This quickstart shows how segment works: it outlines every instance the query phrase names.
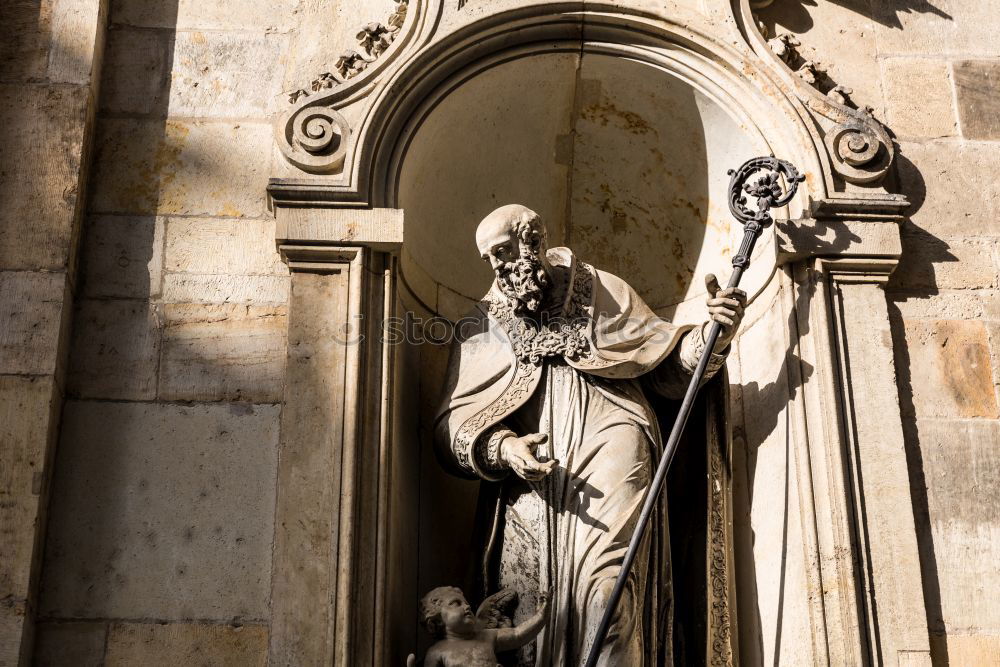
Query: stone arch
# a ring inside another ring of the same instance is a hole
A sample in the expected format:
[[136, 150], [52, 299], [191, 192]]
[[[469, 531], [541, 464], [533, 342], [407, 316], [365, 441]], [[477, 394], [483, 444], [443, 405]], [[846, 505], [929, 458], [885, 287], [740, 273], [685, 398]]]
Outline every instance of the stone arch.
[[[277, 141], [284, 156], [302, 172], [270, 181], [269, 192], [277, 220], [277, 241], [293, 273], [292, 318], [309, 310], [295, 303], [297, 275], [349, 272], [349, 312], [377, 321], [399, 304], [425, 306], [426, 315], [457, 315], [478, 290], [475, 274], [449, 284], [437, 269], [446, 256], [406, 257], [415, 237], [462, 232], [461, 226], [435, 224], [415, 203], [413, 169], [432, 168], [434, 159], [418, 160], [420, 144], [439, 145], [423, 136], [452, 100], [499, 71], [524, 76], [524, 64], [574, 55], [648, 72], [709, 103], [734, 128], [800, 168], [808, 178], [753, 266], [763, 274], [747, 277], [761, 295], [746, 324], [746, 350], [735, 382], [744, 415], [735, 427], [735, 449], [750, 479], [742, 517], [743, 551], [760, 560], [737, 574], [754, 589], [739, 613], [782, 626], [783, 598], [798, 596], [795, 616], [784, 620], [785, 636], [811, 636], [800, 661], [860, 663], [902, 647], [922, 607], [910, 599], [899, 604], [897, 615], [875, 618], [874, 589], [893, 590], [891, 582], [870, 583], [856, 566], [863, 559], [916, 549], [907, 535], [894, 535], [887, 546], [867, 542], [868, 523], [907, 511], [905, 478], [891, 494], [866, 499], [866, 516], [845, 473], [863, 464], [861, 450], [900, 457], [903, 450], [859, 441], [857, 422], [880, 422], [895, 409], [883, 396], [840, 383], [853, 358], [875, 373], [892, 366], [891, 352], [856, 333], [887, 318], [879, 289], [900, 254], [895, 224], [907, 202], [876, 187], [892, 162], [892, 146], [884, 129], [871, 116], [810, 90], [770, 50], [753, 25], [748, 1], [660, 5], [638, 0], [609, 3], [498, 0], [492, 3], [396, 0], [408, 9], [390, 47], [356, 72], [346, 70], [332, 87], [297, 100], [278, 124]], [[393, 623], [412, 609], [412, 596], [457, 563], [445, 562], [439, 572], [426, 575], [392, 557], [392, 545], [419, 543], [420, 554], [436, 553], [424, 544], [470, 524], [466, 489], [441, 477], [419, 440], [420, 411], [430, 409], [447, 352], [434, 346], [397, 355], [391, 346], [369, 341], [356, 359], [382, 359], [368, 368], [355, 359], [342, 414], [357, 426], [342, 447], [360, 451], [380, 437], [383, 468], [373, 469], [364, 454], [350, 460], [373, 484], [345, 472], [357, 509], [340, 510], [363, 544], [388, 544], [367, 562], [352, 551], [337, 557], [351, 573], [372, 571], [377, 586], [356, 593], [374, 609], [387, 610], [369, 626], [365, 614], [341, 610], [346, 628], [336, 633], [342, 655], [350, 655], [358, 636], [393, 637], [388, 654], [397, 657], [416, 637], [396, 634]], [[697, 305], [691, 281], [674, 301], [665, 296], [656, 306], [683, 320]], [[420, 517], [406, 500], [379, 499], [377, 489], [390, 478], [420, 496]], [[314, 401], [307, 386], [289, 386], [286, 403]], [[758, 627], [741, 645], [758, 648], [770, 629]], [[420, 523], [435, 507], [443, 512], [443, 525]], [[771, 534], [775, 522], [755, 515], [784, 517], [785, 534]], [[699, 268], [726, 271], [722, 254]], [[373, 404], [388, 406], [389, 423], [375, 418]], [[757, 573], [781, 570], [780, 587]], [[465, 226], [476, 222], [475, 210], [461, 210]], [[855, 413], [859, 400], [882, 408]], [[715, 243], [694, 235], [699, 252]], [[789, 547], [789, 539], [801, 539], [801, 555]], [[370, 506], [385, 511], [373, 524]]]

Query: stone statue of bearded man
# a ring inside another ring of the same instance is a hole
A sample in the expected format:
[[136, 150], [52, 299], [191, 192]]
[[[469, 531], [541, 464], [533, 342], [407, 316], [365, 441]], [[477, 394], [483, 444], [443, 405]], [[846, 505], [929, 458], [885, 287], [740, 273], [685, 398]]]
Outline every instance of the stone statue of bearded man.
[[[677, 326], [655, 315], [626, 281], [582, 262], [567, 248], [546, 248], [546, 232], [538, 215], [522, 205], [499, 207], [482, 221], [476, 233], [477, 249], [497, 274], [493, 286], [461, 326], [450, 360], [443, 403], [434, 425], [441, 458], [459, 474], [485, 480], [480, 497], [484, 533], [484, 594], [496, 588], [514, 588], [529, 612], [538, 593], [550, 591], [549, 618], [535, 645], [523, 648], [510, 662], [519, 665], [576, 667], [585, 659], [616, 578], [662, 448], [661, 425], [650, 401], [681, 398], [703, 351], [706, 327]], [[672, 664], [672, 597], [668, 519], [665, 501], [651, 523], [607, 640], [601, 648], [599, 664], [632, 667]], [[707, 276], [709, 314], [724, 327], [708, 367], [708, 378], [720, 371], [743, 314], [746, 296], [738, 289], [721, 290], [714, 276]], [[710, 581], [704, 551], [701, 558], [703, 581]], [[715, 640], [703, 633], [706, 645]]]

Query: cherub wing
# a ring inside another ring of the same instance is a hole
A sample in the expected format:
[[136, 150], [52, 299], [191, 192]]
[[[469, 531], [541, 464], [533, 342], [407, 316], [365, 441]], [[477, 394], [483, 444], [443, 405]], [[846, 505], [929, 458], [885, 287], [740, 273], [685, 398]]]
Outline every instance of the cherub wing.
[[508, 628], [513, 626], [512, 618], [518, 599], [517, 593], [512, 589], [506, 588], [486, 598], [477, 610], [477, 617], [487, 629]]

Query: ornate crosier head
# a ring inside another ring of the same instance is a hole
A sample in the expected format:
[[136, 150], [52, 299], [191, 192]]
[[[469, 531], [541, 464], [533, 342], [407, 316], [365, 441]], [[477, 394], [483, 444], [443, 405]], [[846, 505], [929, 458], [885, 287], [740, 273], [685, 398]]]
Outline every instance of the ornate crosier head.
[[443, 638], [447, 631], [460, 635], [468, 634], [476, 631], [476, 617], [460, 589], [455, 587], [443, 586], [431, 590], [421, 599], [420, 606], [421, 619], [426, 629], [431, 636], [437, 639]]
[[546, 247], [546, 231], [539, 215], [530, 209], [521, 205], [507, 205], [495, 210], [480, 223], [476, 233], [477, 246], [483, 260], [489, 263], [495, 272], [497, 285], [510, 302], [516, 315], [536, 314], [541, 306], [545, 292], [552, 284], [545, 255]]

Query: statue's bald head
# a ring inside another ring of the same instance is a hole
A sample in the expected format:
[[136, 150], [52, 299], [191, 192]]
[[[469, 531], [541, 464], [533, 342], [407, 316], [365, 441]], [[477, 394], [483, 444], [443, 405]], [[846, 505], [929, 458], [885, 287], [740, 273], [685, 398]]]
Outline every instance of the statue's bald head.
[[476, 243], [482, 257], [496, 268], [496, 264], [492, 260], [495, 251], [508, 252], [508, 257], [499, 257], [502, 262], [517, 258], [521, 253], [521, 245], [526, 243], [536, 254], [544, 253], [546, 231], [539, 215], [528, 207], [518, 204], [510, 204], [498, 208], [485, 217], [480, 223], [476, 232]]
[[477, 228], [476, 243], [482, 258], [490, 264], [497, 276], [497, 285], [510, 300], [516, 313], [533, 312], [539, 308], [545, 291], [551, 283], [549, 272], [550, 268], [545, 256], [546, 246], [546, 232], [539, 215], [527, 207], [520, 205], [507, 205], [497, 209], [484, 218]]

